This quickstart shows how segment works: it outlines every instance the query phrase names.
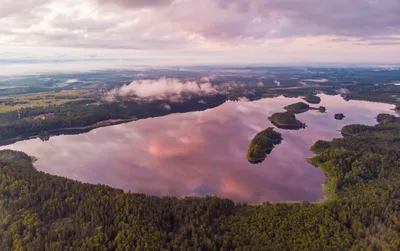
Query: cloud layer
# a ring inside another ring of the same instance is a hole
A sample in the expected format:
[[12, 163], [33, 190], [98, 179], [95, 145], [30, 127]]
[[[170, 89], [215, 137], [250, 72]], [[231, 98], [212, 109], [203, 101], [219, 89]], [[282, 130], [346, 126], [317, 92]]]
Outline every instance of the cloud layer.
[[[35, 48], [40, 48], [39, 52], [52, 58], [62, 56], [66, 58], [129, 59], [142, 60], [137, 51], [146, 52], [142, 54], [168, 63], [171, 57], [179, 57], [201, 63], [215, 55], [214, 61], [230, 62], [232, 58], [258, 62], [291, 61], [337, 61], [342, 58], [346, 61], [386, 60], [396, 61], [395, 53], [400, 52], [400, 1], [396, 0], [334, 0], [201, 0], [138, 0], [134, 1], [124, 0], [67, 0], [63, 1], [49, 0], [34, 0], [20, 1], [2, 0], [0, 11], [0, 58], [23, 58], [38, 57]], [[24, 46], [24, 52], [20, 55], [12, 55], [20, 51], [13, 46]], [[65, 52], [67, 48], [91, 50]], [[48, 52], [48, 48], [59, 48], [53, 53]]]
[[107, 100], [111, 100], [118, 96], [123, 97], [127, 96], [134, 97], [142, 99], [154, 99], [167, 100], [165, 99], [179, 100], [182, 94], [191, 94], [206, 95], [215, 94], [219, 92], [218, 88], [212, 85], [207, 78], [203, 78], [200, 82], [192, 81], [182, 81], [178, 79], [174, 78], [164, 78], [166, 77], [155, 80], [136, 80], [127, 85], [125, 85], [117, 89], [110, 90], [106, 96]]

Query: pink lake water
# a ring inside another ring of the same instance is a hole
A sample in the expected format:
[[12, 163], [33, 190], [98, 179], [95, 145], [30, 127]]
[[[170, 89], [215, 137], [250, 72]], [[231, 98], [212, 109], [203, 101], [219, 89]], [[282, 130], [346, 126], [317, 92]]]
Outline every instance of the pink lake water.
[[[230, 198], [236, 201], [255, 203], [266, 201], [317, 201], [323, 198], [322, 186], [325, 180], [324, 174], [305, 160], [313, 155], [308, 148], [318, 139], [329, 140], [342, 135], [338, 132], [344, 125], [357, 123], [372, 125], [376, 124], [375, 117], [380, 113], [392, 113], [393, 105], [360, 101], [345, 101], [339, 96], [320, 95], [322, 102], [315, 106], [324, 105], [328, 111], [323, 114], [311, 110], [296, 117], [308, 126], [302, 130], [287, 130], [275, 129], [283, 134], [283, 142], [275, 148], [262, 164], [250, 164], [246, 158], [247, 149], [250, 141], [259, 131], [272, 126], [267, 117], [278, 111], [283, 111], [283, 107], [302, 100], [298, 98], [269, 98], [251, 102], [228, 102], [216, 108], [204, 111], [170, 115], [162, 117], [146, 119], [124, 124], [96, 129], [84, 134], [55, 136], [44, 142], [39, 139], [23, 141], [0, 148], [23, 151], [38, 158], [35, 167], [44, 172], [94, 184], [105, 184], [132, 192], [152, 195], [185, 196], [198, 196], [213, 195]], [[334, 113], [344, 113], [346, 117], [342, 120], [334, 120]]]

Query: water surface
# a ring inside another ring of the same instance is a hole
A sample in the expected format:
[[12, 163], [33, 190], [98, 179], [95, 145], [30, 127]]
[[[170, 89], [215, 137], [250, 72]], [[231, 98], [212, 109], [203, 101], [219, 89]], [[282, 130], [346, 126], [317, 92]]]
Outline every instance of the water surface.
[[[265, 201], [317, 201], [323, 197], [322, 188], [325, 178], [324, 174], [318, 169], [307, 163], [306, 158], [313, 155], [308, 148], [318, 139], [330, 140], [335, 137], [340, 137], [339, 129], [348, 124], [358, 123], [373, 125], [377, 114], [384, 112], [391, 113], [392, 105], [359, 101], [345, 101], [339, 96], [320, 95], [323, 101], [319, 104], [327, 107], [327, 113], [322, 114], [316, 111], [310, 111], [297, 115], [298, 119], [307, 124], [306, 129], [293, 131], [277, 129], [283, 136], [283, 142], [275, 148], [262, 164], [249, 164], [246, 158], [247, 147], [251, 139], [260, 131], [273, 125], [266, 118], [275, 112], [282, 111], [284, 106], [302, 100], [297, 98], [272, 98], [251, 102], [228, 102], [216, 108], [200, 112], [176, 114], [97, 129], [85, 134], [52, 137], [49, 141], [43, 142], [39, 139], [24, 141], [0, 148], [19, 150], [40, 158], [34, 165], [37, 169], [45, 172], [95, 184], [100, 183], [124, 189], [128, 191], [157, 195], [186, 196], [192, 195], [201, 196], [210, 194], [253, 203]], [[334, 120], [334, 114], [343, 112], [346, 117], [342, 120]]]

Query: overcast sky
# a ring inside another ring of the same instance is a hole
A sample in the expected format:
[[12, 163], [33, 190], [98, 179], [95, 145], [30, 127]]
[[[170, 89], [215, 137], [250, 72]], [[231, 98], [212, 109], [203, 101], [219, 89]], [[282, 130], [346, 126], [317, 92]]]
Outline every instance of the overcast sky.
[[0, 0], [0, 63], [26, 61], [30, 62], [58, 60], [65, 62], [85, 60], [80, 64], [95, 67], [115, 67], [123, 65], [152, 65], [251, 64], [293, 64], [327, 62], [360, 63], [400, 63], [400, 0], [394, 0], [61, 0]]

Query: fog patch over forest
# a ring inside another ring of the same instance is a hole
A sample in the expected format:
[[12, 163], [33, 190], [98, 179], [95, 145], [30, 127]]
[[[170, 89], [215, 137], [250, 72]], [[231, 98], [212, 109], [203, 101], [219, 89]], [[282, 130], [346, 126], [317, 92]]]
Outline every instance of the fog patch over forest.
[[227, 90], [231, 90], [243, 85], [229, 82], [216, 85], [211, 83], [209, 78], [203, 77], [198, 80], [182, 80], [177, 78], [173, 78], [161, 77], [163, 78], [155, 79], [135, 80], [128, 84], [124, 85], [121, 87], [112, 89], [106, 94], [105, 99], [110, 102], [116, 100], [117, 97], [130, 97], [138, 99], [153, 100], [162, 100], [177, 101], [181, 100], [184, 94], [194, 94], [202, 96], [211, 95], [215, 95], [221, 93], [226, 93]]

